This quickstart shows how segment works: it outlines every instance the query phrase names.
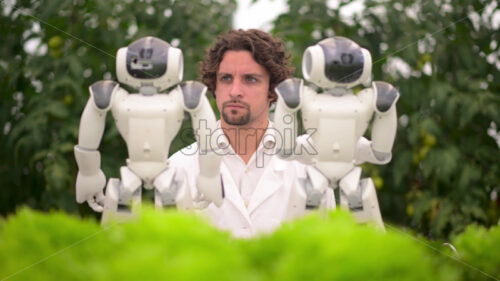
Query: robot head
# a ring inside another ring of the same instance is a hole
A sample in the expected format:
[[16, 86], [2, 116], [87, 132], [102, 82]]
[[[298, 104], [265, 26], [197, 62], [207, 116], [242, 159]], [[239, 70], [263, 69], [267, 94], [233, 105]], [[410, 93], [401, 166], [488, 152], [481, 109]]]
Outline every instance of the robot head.
[[116, 65], [117, 77], [119, 81], [136, 89], [146, 86], [153, 86], [159, 91], [164, 90], [182, 81], [183, 75], [183, 56], [181, 50], [173, 47], [163, 40], [153, 37], [144, 37], [133, 42], [127, 47], [120, 48], [117, 53], [116, 60]]
[[302, 72], [305, 79], [323, 88], [332, 88], [339, 87], [350, 88], [366, 81], [371, 78], [371, 69], [372, 65], [371, 56], [369, 52], [348, 38], [335, 36], [336, 37], [324, 39], [317, 44], [309, 47], [305, 50], [302, 63]]

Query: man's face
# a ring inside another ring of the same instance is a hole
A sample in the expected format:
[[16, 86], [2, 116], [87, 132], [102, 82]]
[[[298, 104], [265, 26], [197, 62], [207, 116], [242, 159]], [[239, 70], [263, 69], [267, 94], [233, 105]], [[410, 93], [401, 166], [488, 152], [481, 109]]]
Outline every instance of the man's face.
[[269, 106], [269, 88], [270, 76], [266, 69], [255, 61], [249, 51], [237, 50], [239, 51], [230, 50], [225, 52], [217, 73], [216, 87], [215, 92], [217, 105], [222, 117], [223, 124], [245, 126], [252, 127], [254, 124], [256, 128], [263, 125], [267, 126]]

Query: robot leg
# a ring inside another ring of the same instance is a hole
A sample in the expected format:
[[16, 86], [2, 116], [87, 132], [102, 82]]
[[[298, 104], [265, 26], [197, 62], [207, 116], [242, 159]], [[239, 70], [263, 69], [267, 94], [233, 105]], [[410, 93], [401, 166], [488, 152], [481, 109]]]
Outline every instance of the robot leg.
[[340, 181], [339, 185], [340, 187], [340, 205], [353, 213], [358, 223], [363, 223], [372, 222], [380, 229], [385, 230], [381, 215], [375, 188], [371, 178], [365, 178], [360, 180], [361, 168], [356, 167]]
[[110, 220], [123, 221], [133, 218], [138, 208], [140, 208], [141, 202], [141, 195], [142, 191], [141, 187], [142, 181], [127, 167], [121, 167], [120, 171], [121, 175], [121, 179], [113, 178], [109, 179], [107, 186], [104, 204], [104, 208], [101, 220], [101, 224], [106, 225]]
[[[174, 168], [169, 168], [163, 172], [154, 180], [155, 192], [155, 205], [157, 209], [161, 209], [165, 206], [177, 206], [177, 208], [186, 210], [193, 209], [193, 200], [187, 181], [186, 177], [182, 175], [180, 180], [176, 180], [176, 172]], [[178, 172], [177, 173], [180, 173], [180, 169]]]
[[324, 206], [326, 198], [325, 194], [328, 187], [328, 182], [324, 175], [316, 169], [310, 166], [306, 167], [306, 178], [302, 178], [296, 179], [293, 183], [286, 215], [286, 220], [291, 220], [307, 213], [311, 210], [315, 210], [323, 206]]

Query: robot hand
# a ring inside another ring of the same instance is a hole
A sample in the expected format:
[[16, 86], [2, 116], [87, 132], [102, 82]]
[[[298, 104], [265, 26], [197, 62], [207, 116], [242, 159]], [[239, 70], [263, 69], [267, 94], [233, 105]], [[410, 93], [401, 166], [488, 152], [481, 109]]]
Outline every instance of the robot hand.
[[205, 177], [200, 175], [197, 180], [196, 184], [199, 192], [200, 193], [197, 199], [195, 199], [197, 205], [202, 206], [207, 205], [212, 201], [218, 208], [222, 205], [224, 197], [224, 190], [222, 180], [219, 176], [211, 177]]
[[81, 172], [78, 173], [76, 181], [76, 199], [78, 203], [82, 203], [85, 201], [87, 201], [89, 205], [94, 211], [99, 212], [103, 212], [104, 198], [103, 190], [105, 185], [106, 179], [104, 173], [99, 169], [96, 174], [90, 175], [85, 175]]

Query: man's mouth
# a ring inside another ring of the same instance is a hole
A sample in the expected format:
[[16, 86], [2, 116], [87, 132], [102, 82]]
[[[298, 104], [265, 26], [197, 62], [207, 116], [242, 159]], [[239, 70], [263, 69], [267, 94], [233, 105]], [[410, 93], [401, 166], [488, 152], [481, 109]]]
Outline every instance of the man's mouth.
[[226, 107], [230, 109], [236, 109], [243, 108], [245, 107], [239, 104], [228, 104]]
[[248, 105], [244, 104], [245, 103], [235, 102], [228, 102], [224, 103], [223, 107], [232, 110], [243, 109], [248, 108]]

